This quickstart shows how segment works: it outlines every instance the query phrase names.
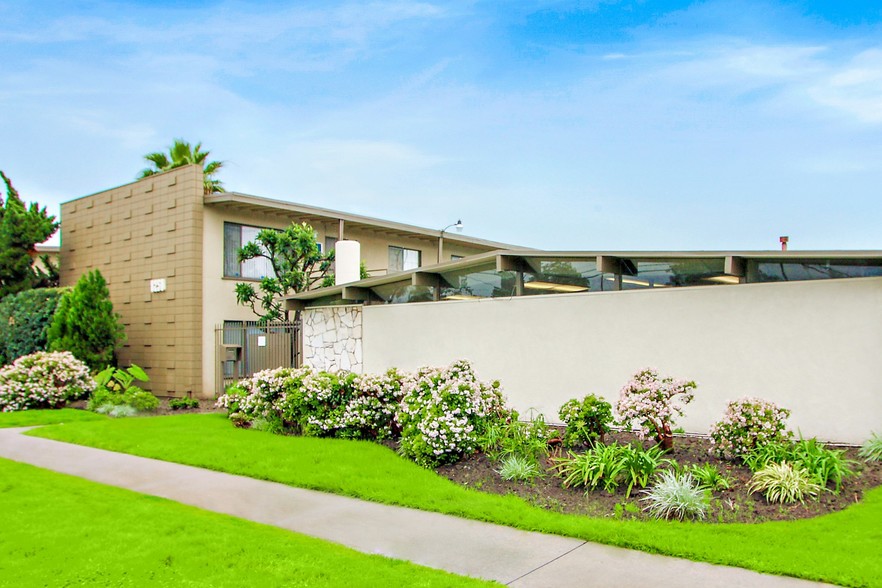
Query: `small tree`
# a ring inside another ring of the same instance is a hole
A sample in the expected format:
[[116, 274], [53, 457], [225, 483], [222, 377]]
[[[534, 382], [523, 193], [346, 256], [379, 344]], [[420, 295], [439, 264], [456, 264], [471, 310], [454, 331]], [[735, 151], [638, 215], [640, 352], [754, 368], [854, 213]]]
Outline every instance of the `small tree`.
[[26, 207], [8, 177], [0, 170], [0, 175], [6, 187], [7, 198], [5, 202], [0, 197], [0, 300], [7, 295], [27, 290], [40, 285], [48, 285], [51, 281], [50, 274], [57, 270], [49, 263], [48, 258], [43, 259], [49, 274], [35, 268], [31, 256], [36, 244], [43, 242], [54, 234], [58, 226], [54, 216], [48, 214], [45, 207], [40, 208], [35, 202]]
[[114, 352], [125, 339], [124, 328], [119, 321], [120, 316], [114, 312], [106, 282], [97, 269], [82, 276], [73, 289], [62, 297], [52, 323], [47, 334], [50, 351], [70, 351], [78, 358], [86, 363], [94, 372], [115, 364]]
[[285, 295], [304, 291], [323, 281], [328, 273], [334, 258], [333, 251], [323, 254], [319, 249], [313, 228], [306, 223], [293, 223], [284, 230], [266, 229], [259, 231], [254, 241], [246, 244], [238, 252], [239, 262], [262, 257], [269, 261], [274, 274], [261, 279], [257, 291], [252, 283], [236, 283], [237, 303], [251, 307], [261, 323], [289, 319], [284, 304]]
[[[616, 409], [621, 418], [621, 424], [627, 427], [634, 427], [635, 433], [641, 441], [651, 434], [664, 450], [672, 449], [672, 428], [675, 416], [684, 414], [684, 406], [692, 401], [697, 384], [693, 381], [679, 380], [669, 377], [661, 378], [656, 370], [647, 368], [636, 373], [628, 383], [622, 388]], [[680, 395], [679, 404], [673, 399]]]

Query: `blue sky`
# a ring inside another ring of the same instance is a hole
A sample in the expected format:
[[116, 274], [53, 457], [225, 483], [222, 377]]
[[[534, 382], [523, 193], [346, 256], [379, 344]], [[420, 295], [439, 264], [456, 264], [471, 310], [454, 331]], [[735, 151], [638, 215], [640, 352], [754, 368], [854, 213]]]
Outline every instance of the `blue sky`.
[[25, 198], [56, 208], [61, 201], [129, 182], [144, 167], [143, 154], [169, 146], [174, 136], [201, 142], [227, 164], [221, 176], [227, 189], [439, 228], [463, 218], [466, 234], [545, 249], [775, 249], [784, 234], [795, 249], [882, 249], [882, 6], [879, 2], [719, 1], [329, 2], [0, 2], [0, 165]]

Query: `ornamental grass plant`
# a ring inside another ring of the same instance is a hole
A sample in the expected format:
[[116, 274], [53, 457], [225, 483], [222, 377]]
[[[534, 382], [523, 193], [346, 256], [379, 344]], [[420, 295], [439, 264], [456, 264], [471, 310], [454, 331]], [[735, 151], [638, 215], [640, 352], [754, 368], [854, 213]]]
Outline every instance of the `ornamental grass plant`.
[[758, 492], [762, 493], [769, 502], [775, 502], [786, 504], [798, 501], [802, 504], [807, 497], [816, 498], [824, 488], [814, 480], [812, 476], [804, 467], [794, 466], [785, 461], [779, 463], [770, 463], [755, 473], [750, 482], [748, 488], [751, 493]]
[[673, 470], [664, 470], [659, 473], [653, 486], [644, 492], [645, 496], [640, 500], [647, 503], [643, 508], [655, 518], [684, 520], [688, 518], [693, 519], [705, 519], [710, 502], [709, 491], [695, 480], [690, 472], [679, 473]]
[[874, 433], [861, 447], [859, 451], [859, 456], [867, 461], [882, 461], [882, 437], [878, 434]]

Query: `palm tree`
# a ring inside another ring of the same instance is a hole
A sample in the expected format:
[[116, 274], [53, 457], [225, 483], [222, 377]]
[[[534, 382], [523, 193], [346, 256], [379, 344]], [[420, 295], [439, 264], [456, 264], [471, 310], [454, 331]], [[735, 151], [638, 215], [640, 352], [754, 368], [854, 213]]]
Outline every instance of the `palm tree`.
[[145, 155], [145, 159], [152, 164], [152, 167], [146, 168], [139, 173], [138, 179], [148, 177], [172, 169], [192, 164], [202, 165], [204, 170], [204, 190], [205, 194], [225, 191], [221, 182], [213, 177], [223, 166], [223, 162], [217, 161], [205, 162], [210, 153], [210, 151], [201, 151], [201, 141], [194, 146], [182, 139], [175, 139], [167, 154], [162, 152], [155, 152]]

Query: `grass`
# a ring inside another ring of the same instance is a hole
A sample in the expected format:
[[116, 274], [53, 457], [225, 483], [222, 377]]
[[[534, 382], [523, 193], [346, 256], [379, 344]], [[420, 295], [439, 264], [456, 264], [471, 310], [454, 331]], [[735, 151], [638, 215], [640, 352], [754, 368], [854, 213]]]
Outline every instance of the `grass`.
[[0, 586], [185, 586], [237, 587], [242, 586], [426, 586], [489, 586], [494, 584], [466, 578], [396, 560], [364, 554], [325, 541], [156, 498], [5, 460], [0, 458], [0, 582]]
[[82, 410], [64, 408], [62, 409], [54, 409], [32, 410], [13, 412], [0, 412], [0, 428], [20, 427], [89, 421], [107, 420], [105, 416]]
[[809, 520], [755, 524], [710, 524], [600, 519], [545, 511], [513, 496], [498, 496], [464, 488], [404, 460], [385, 447], [367, 442], [278, 436], [233, 428], [223, 415], [212, 414], [77, 423], [35, 430], [30, 434], [218, 470], [381, 502], [402, 505], [523, 528], [652, 552], [856, 587], [882, 587], [882, 559], [877, 556], [882, 541], [882, 488], [866, 493], [863, 502], [840, 512]]

